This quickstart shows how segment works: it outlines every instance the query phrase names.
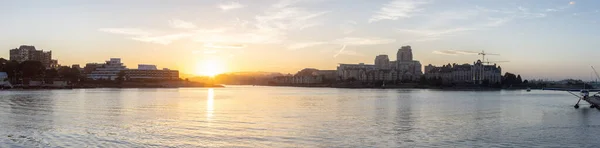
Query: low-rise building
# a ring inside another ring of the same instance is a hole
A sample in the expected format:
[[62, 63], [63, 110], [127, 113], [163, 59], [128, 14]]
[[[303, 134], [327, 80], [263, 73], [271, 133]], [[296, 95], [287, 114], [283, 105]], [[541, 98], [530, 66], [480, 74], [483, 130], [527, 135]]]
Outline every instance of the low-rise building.
[[322, 84], [323, 82], [323, 76], [277, 76], [279, 77], [274, 77], [273, 79], [276, 84], [283, 85], [293, 85], [312, 84]]
[[[115, 80], [118, 78], [118, 74], [123, 70], [127, 70], [126, 66], [122, 63], [120, 58], [112, 58], [108, 61], [106, 61], [106, 64], [104, 64], [99, 67], [97, 67], [88, 74], [87, 73], [87, 78], [95, 80]], [[98, 66], [100, 65], [95, 65]]]
[[141, 69], [137, 68], [139, 69], [131, 69], [123, 70], [125, 80], [178, 80], [179, 78], [179, 71], [175, 70], [153, 70]]

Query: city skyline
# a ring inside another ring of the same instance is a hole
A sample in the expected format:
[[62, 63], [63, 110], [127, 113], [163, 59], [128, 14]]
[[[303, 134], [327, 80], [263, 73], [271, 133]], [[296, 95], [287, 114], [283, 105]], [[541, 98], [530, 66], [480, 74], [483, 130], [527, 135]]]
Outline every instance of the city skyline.
[[385, 54], [391, 59], [396, 59], [395, 51], [402, 46], [409, 45], [413, 47], [414, 57], [424, 64], [443, 65], [449, 63], [471, 63], [481, 57], [464, 51], [487, 51], [501, 56], [489, 56], [490, 61], [508, 60], [512, 62], [501, 64], [504, 71], [521, 74], [526, 79], [556, 79], [573, 78], [589, 80], [592, 66], [600, 61], [590, 56], [600, 52], [594, 50], [598, 33], [596, 29], [598, 10], [592, 6], [599, 3], [594, 1], [521, 1], [511, 0], [503, 2], [419, 0], [355, 1], [345, 3], [333, 0], [315, 0], [205, 1], [179, 1], [167, 4], [154, 0], [111, 1], [85, 2], [66, 0], [44, 2], [26, 1], [8, 1], [7, 5], [0, 6], [0, 19], [10, 22], [0, 25], [0, 31], [5, 33], [0, 39], [6, 42], [0, 43], [2, 57], [8, 60], [8, 50], [23, 45], [33, 45], [46, 51], [53, 51], [52, 55], [64, 65], [82, 64], [118, 57], [122, 58], [128, 67], [149, 63], [180, 70], [184, 74], [212, 75], [216, 73], [243, 71], [261, 71], [291, 73], [307, 67], [321, 69], [335, 69], [338, 63], [372, 63], [375, 56]]

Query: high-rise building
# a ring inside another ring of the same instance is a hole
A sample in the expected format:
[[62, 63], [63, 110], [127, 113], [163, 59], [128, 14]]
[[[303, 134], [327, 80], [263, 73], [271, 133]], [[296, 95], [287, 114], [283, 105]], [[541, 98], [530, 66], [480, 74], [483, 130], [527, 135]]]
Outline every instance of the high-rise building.
[[37, 61], [41, 62], [44, 67], [48, 68], [53, 68], [57, 66], [58, 64], [56, 60], [52, 60], [52, 52], [50, 51], [45, 52], [42, 50], [38, 50], [33, 46], [25, 45], [21, 45], [19, 48], [11, 49], [9, 53], [10, 53], [10, 60], [13, 60], [18, 62], [31, 61]]
[[380, 55], [376, 56], [376, 57], [374, 62], [376, 67], [382, 69], [389, 69], [390, 67], [390, 61], [388, 57], [388, 55]]
[[403, 46], [398, 50], [397, 55], [397, 61], [413, 61], [413, 58], [411, 46]]

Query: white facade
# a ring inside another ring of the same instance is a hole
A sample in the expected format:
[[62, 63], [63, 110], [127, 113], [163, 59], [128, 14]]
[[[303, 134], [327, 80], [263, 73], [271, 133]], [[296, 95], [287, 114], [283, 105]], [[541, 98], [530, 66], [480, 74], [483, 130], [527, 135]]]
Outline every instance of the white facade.
[[108, 61], [106, 61], [106, 64], [102, 65], [103, 66], [97, 68], [89, 74], [88, 75], [87, 77], [94, 80], [116, 80], [120, 71], [128, 69], [121, 62], [121, 58], [112, 58]]

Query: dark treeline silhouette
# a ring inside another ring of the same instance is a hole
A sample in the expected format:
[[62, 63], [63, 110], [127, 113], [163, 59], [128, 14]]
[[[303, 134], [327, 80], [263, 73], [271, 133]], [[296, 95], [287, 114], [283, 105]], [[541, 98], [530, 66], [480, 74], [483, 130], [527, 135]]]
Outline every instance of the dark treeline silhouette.
[[14, 84], [19, 84], [26, 80], [41, 80], [48, 81], [61, 80], [73, 82], [79, 82], [82, 77], [81, 73], [78, 69], [65, 66], [54, 68], [46, 69], [40, 61], [25, 61], [20, 63], [16, 61], [11, 61], [1, 58], [0, 59], [0, 72], [6, 72], [9, 77], [9, 81]]

